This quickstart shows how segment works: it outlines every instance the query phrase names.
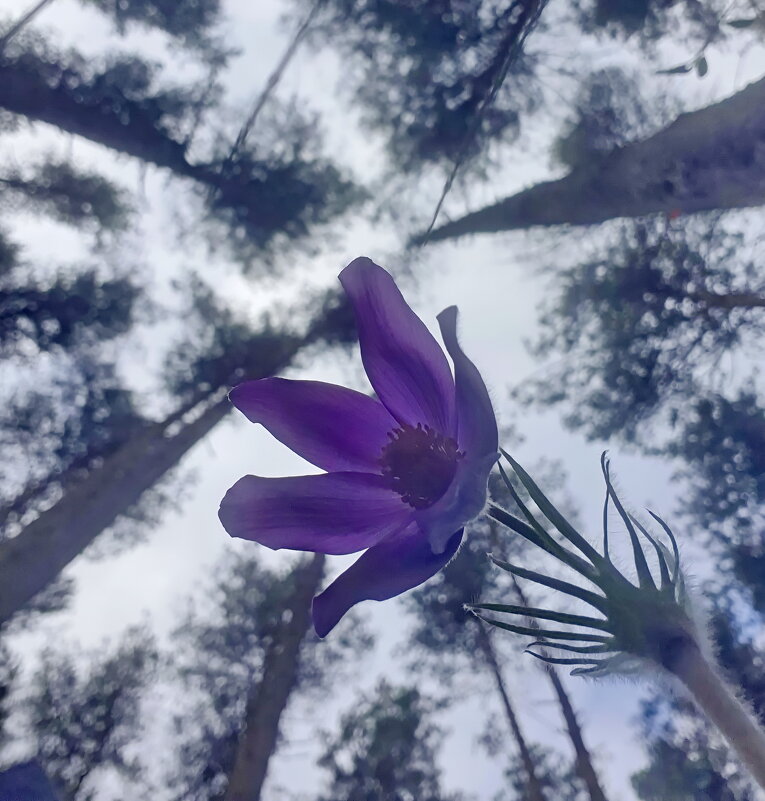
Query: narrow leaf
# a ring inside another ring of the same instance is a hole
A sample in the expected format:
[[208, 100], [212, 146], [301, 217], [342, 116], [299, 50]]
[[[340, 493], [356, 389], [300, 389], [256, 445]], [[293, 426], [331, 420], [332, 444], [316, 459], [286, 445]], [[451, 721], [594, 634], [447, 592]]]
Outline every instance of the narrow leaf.
[[673, 576], [673, 582], [676, 583], [683, 578], [680, 569], [680, 557], [678, 544], [670, 528], [665, 521], [648, 508], [648, 512], [659, 524], [667, 535], [670, 540], [672, 547], [674, 561]]
[[603, 510], [603, 545], [604, 557], [610, 564], [611, 562], [609, 551], [608, 534], [608, 512], [610, 493], [608, 489], [609, 479], [609, 463], [607, 457], [607, 451], [603, 451], [601, 455], [601, 467], [606, 483], [606, 491]]
[[609, 606], [606, 598], [567, 582], [516, 566], [490, 555], [492, 562], [501, 568], [521, 578], [533, 581], [542, 585], [578, 598], [593, 606], [606, 615]]
[[521, 626], [500, 621], [487, 617], [471, 609], [477, 618], [485, 622], [507, 631], [517, 634], [538, 637], [584, 642], [608, 642], [611, 638], [604, 635], [558, 630], [546, 630], [542, 629], [537, 626]]
[[569, 658], [562, 658], [545, 656], [527, 649], [525, 652], [544, 662], [554, 665], [584, 665], [599, 666], [602, 660]]
[[577, 532], [546, 496], [525, 470], [506, 452], [500, 449], [503, 455], [511, 465], [534, 502], [551, 523], [558, 529], [562, 535], [580, 550], [597, 567], [603, 563], [603, 558], [583, 536]]
[[605, 643], [601, 644], [581, 646], [576, 646], [563, 643], [553, 643], [546, 640], [538, 640], [530, 644], [528, 648], [535, 647], [548, 647], [566, 651], [585, 654], [592, 653], [612, 653], [617, 649]]
[[478, 609], [497, 612], [522, 615], [573, 625], [590, 627], [605, 631], [609, 631], [608, 621], [585, 616], [565, 613], [531, 607], [490, 603], [470, 605], [470, 609]]
[[641, 545], [636, 531], [629, 516], [622, 505], [616, 493], [610, 478], [610, 474], [606, 470], [606, 485], [616, 508], [626, 527], [631, 541], [636, 569], [640, 587], [648, 587], [656, 589], [656, 586], [647, 563], [646, 557]]
[[664, 552], [656, 540], [636, 518], [630, 515], [633, 522], [644, 536], [650, 541], [656, 552], [659, 566], [661, 581], [661, 590], [672, 590], [673, 586]]
[[577, 555], [555, 541], [545, 529], [539, 523], [523, 501], [500, 463], [499, 466], [500, 474], [512, 496], [514, 501], [544, 544], [540, 546], [549, 553], [590, 579], [594, 580], [596, 575], [591, 566]]

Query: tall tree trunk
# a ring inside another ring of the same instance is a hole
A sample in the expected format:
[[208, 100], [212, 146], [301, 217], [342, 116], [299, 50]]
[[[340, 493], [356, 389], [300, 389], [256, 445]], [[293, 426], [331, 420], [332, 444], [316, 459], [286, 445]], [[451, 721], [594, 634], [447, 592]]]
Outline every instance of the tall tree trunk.
[[[556, 670], [551, 664], [544, 668], [550, 680], [559, 703], [569, 736], [575, 750], [577, 773], [585, 784], [591, 801], [608, 801], [602, 788], [588, 749], [585, 744], [582, 731], [572, 704]], [[528, 606], [526, 597], [517, 579], [513, 576], [513, 582], [518, 599], [521, 605]]]
[[223, 801], [260, 801], [269, 761], [277, 746], [281, 718], [298, 680], [301, 645], [309, 628], [311, 600], [317, 591], [323, 575], [325, 556], [317, 553], [296, 570], [295, 587], [284, 619], [265, 657], [261, 680], [253, 689], [247, 701], [244, 727], [238, 743], [234, 764]]
[[595, 224], [618, 217], [635, 217], [657, 213], [693, 213], [711, 210], [765, 205], [765, 79], [761, 79], [729, 98], [700, 110], [680, 115], [673, 123], [646, 140], [629, 143], [602, 156], [589, 159], [559, 180], [540, 183], [496, 203], [443, 225], [414, 242], [443, 240], [478, 233], [493, 233], [539, 226]]
[[[151, 425], [107, 458], [100, 467], [91, 471], [85, 479], [71, 488], [60, 500], [28, 525], [16, 536], [0, 543], [0, 626], [54, 580], [69, 563], [77, 556], [103, 531], [140, 499], [142, 495], [179, 463], [183, 456], [210, 431], [232, 409], [223, 387], [209, 392], [207, 403], [197, 401], [194, 409], [201, 412], [189, 422], [184, 422], [182, 412], [188, 412], [188, 404], [162, 422]], [[283, 348], [272, 347], [269, 352], [260, 354], [253, 378], [268, 377], [283, 369], [309, 340], [286, 336]]]
[[527, 744], [511, 702], [489, 633], [483, 624], [479, 624], [479, 644], [484, 658], [494, 677], [497, 689], [501, 697], [506, 716], [513, 736], [518, 746], [524, 768], [526, 772], [528, 796], [529, 801], [546, 801], [540, 781], [537, 775], [534, 760]]
[[765, 297], [757, 294], [748, 292], [724, 294], [702, 291], [688, 293], [686, 297], [693, 301], [700, 303], [708, 308], [735, 309], [741, 308], [742, 309], [765, 308]]

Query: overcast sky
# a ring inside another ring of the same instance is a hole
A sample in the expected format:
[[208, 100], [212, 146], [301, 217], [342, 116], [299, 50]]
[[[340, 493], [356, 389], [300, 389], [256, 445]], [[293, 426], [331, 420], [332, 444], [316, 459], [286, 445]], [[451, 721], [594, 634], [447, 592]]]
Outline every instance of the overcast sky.
[[[256, 549], [256, 545], [229, 540], [216, 518], [217, 506], [226, 489], [244, 473], [279, 476], [313, 470], [260, 429], [233, 415], [187, 456], [182, 468], [197, 475], [177, 513], [169, 513], [147, 542], [114, 559], [96, 562], [79, 559], [71, 569], [79, 590], [70, 609], [45, 621], [41, 630], [16, 643], [31, 657], [37, 647], [53, 635], [91, 646], [146, 618], [162, 636], [174, 626], [187, 596], [202, 586], [212, 564], [227, 548]], [[579, 504], [586, 531], [597, 532], [602, 500], [599, 454], [610, 443], [588, 442], [562, 429], [555, 413], [517, 417], [508, 400], [508, 390], [539, 369], [524, 349], [523, 339], [534, 335], [538, 304], [546, 287], [538, 272], [551, 258], [542, 235], [519, 234], [475, 239], [430, 247], [417, 266], [419, 285], [404, 284], [411, 304], [433, 331], [438, 310], [455, 303], [459, 306], [462, 346], [478, 365], [489, 385], [500, 419], [518, 421], [526, 440], [517, 450], [520, 461], [532, 463], [542, 457], [559, 457], [570, 474], [569, 490]], [[165, 174], [40, 126], [12, 137], [15, 158], [47, 148], [72, 154], [83, 164], [94, 164], [138, 192], [141, 204], [139, 227], [120, 248], [137, 253], [162, 296], [173, 302], [167, 286], [190, 269], [198, 269], [235, 303], [249, 297], [254, 308], [264, 298], [226, 262], [214, 263], [200, 244], [179, 252], [172, 230], [178, 214]], [[272, 762], [269, 784], [311, 794], [324, 779], [315, 765], [318, 726], [326, 727], [337, 710], [349, 707], [358, 688], [373, 686], [380, 676], [395, 678], [401, 673], [395, 652], [407, 624], [400, 601], [362, 606], [379, 637], [376, 652], [353, 671], [356, 675], [320, 714], [305, 708], [290, 708], [287, 742]], [[618, 682], [592, 684], [580, 679], [566, 679], [612, 801], [633, 801], [628, 776], [643, 764], [633, 722], [641, 687]], [[363, 180], [378, 174], [383, 155], [378, 141], [359, 130], [357, 115], [348, 108], [337, 57], [303, 51], [293, 62], [280, 90], [283, 97], [295, 92], [324, 115], [329, 155], [343, 162]], [[241, 120], [284, 49], [289, 34], [278, 21], [286, 6], [277, 0], [228, 0], [226, 42], [242, 50], [224, 77], [231, 104]], [[501, 786], [501, 760], [490, 761], [476, 743], [493, 696], [488, 693], [459, 703], [443, 720], [451, 732], [442, 759], [446, 784], [488, 801]], [[357, 255], [367, 255], [395, 271], [406, 268], [396, 230], [353, 220], [346, 233], [314, 258], [300, 257], [288, 288], [315, 282], [329, 284], [342, 266]], [[508, 680], [530, 738], [569, 749], [560, 736], [561, 722], [544, 679], [530, 662], [513, 656], [507, 663]], [[625, 452], [612, 445], [611, 453], [620, 484], [634, 508], [648, 505], [670, 518], [674, 502], [670, 464]], [[103, 17], [71, 0], [56, 0], [39, 18], [61, 46], [72, 45], [89, 54], [101, 54], [115, 42]], [[523, 156], [513, 155], [495, 179], [465, 196], [456, 192], [446, 206], [456, 215], [467, 201], [474, 207], [551, 173], [543, 145], [550, 132], [542, 131]], [[733, 92], [765, 71], [762, 53], [748, 53], [735, 58], [713, 60], [707, 81], [684, 76], [682, 88], [693, 106]], [[32, 261], [60, 260], [62, 252], [74, 261], [85, 255], [83, 239], [51, 223], [19, 217], [16, 230]], [[365, 387], [357, 359], [332, 354], [295, 368], [290, 374]], [[148, 339], [128, 352], [125, 368], [136, 387], [150, 389], [161, 354]], [[179, 79], [192, 67], [176, 54], [168, 57], [164, 37], [139, 33], [117, 43], [171, 63]], [[604, 62], [639, 62], [629, 49], [606, 43], [591, 56]], [[2, 10], [16, 16], [29, 5], [29, 0], [2, 0]], [[153, 718], [169, 715], [177, 699], [160, 697]], [[293, 556], [260, 549], [263, 560], [276, 565]], [[147, 753], [163, 746], [159, 727], [148, 737]], [[692, 555], [691, 572], [703, 576], [708, 567]], [[351, 559], [331, 558], [332, 570], [341, 570]], [[167, 760], [154, 763], [156, 780]], [[574, 252], [579, 239], [571, 237], [568, 247]]]

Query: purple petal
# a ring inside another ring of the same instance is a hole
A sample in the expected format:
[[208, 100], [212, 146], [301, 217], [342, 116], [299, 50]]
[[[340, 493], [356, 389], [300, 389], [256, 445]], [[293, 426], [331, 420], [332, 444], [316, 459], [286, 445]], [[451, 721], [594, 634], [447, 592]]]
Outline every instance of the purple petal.
[[498, 430], [495, 416], [490, 398], [484, 382], [478, 370], [473, 363], [464, 353], [459, 344], [456, 331], [457, 321], [457, 308], [453, 306], [441, 312], [437, 317], [446, 348], [454, 364], [456, 391], [457, 421], [457, 439], [460, 449], [467, 454], [468, 460], [477, 459], [483, 456], [493, 456], [495, 461], [498, 453]]
[[229, 396], [233, 404], [253, 422], [262, 424], [279, 440], [311, 463], [327, 471], [379, 472], [379, 460], [382, 449], [388, 442], [387, 433], [397, 427], [397, 423], [381, 403], [359, 392], [323, 382], [267, 378], [241, 384], [232, 390]]
[[381, 401], [399, 422], [414, 425], [422, 422], [447, 435], [455, 432], [454, 384], [448, 363], [442, 350], [427, 328], [406, 303], [391, 276], [383, 269], [367, 258], [357, 258], [342, 271], [339, 278], [354, 307], [363, 362], [370, 381]]
[[464, 533], [460, 530], [452, 535], [445, 550], [439, 554], [434, 554], [426, 538], [421, 535], [413, 525], [405, 530], [383, 540], [368, 550], [313, 601], [312, 613], [315, 630], [320, 637], [326, 636], [348, 610], [357, 603], [364, 600], [387, 600], [421, 584], [445, 566], [456, 552]]
[[226, 531], [232, 536], [253, 540], [274, 550], [283, 548], [337, 554], [353, 553], [375, 544], [381, 539], [406, 527], [412, 521], [412, 509], [385, 485], [381, 476], [361, 473], [327, 473], [307, 476], [275, 478], [245, 476], [230, 488], [220, 505], [219, 517]]

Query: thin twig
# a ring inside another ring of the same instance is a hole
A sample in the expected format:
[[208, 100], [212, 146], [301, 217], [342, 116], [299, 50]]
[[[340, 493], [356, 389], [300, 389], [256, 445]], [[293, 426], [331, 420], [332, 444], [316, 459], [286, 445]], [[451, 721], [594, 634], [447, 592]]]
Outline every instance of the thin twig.
[[469, 128], [462, 147], [455, 161], [443, 188], [430, 223], [424, 235], [420, 239], [420, 247], [426, 247], [445, 200], [452, 187], [458, 172], [464, 163], [472, 140], [476, 134], [482, 118], [488, 108], [495, 99], [509, 71], [510, 67], [520, 52], [529, 34], [546, 6], [547, 0], [531, 0], [530, 6], [522, 16], [517, 25], [520, 29], [520, 34], [509, 42], [508, 52], [489, 91], [479, 106]]
[[267, 80], [266, 84], [256, 101], [250, 114], [239, 132], [225, 164], [231, 164], [239, 150], [243, 147], [260, 113], [279, 82], [314, 20], [324, 0], [316, 0], [311, 10], [296, 32], [278, 64]]
[[41, 12], [47, 6], [51, 4], [54, 0], [41, 0], [24, 14], [0, 38], [0, 52], [1, 54], [5, 47], [39, 12]]

